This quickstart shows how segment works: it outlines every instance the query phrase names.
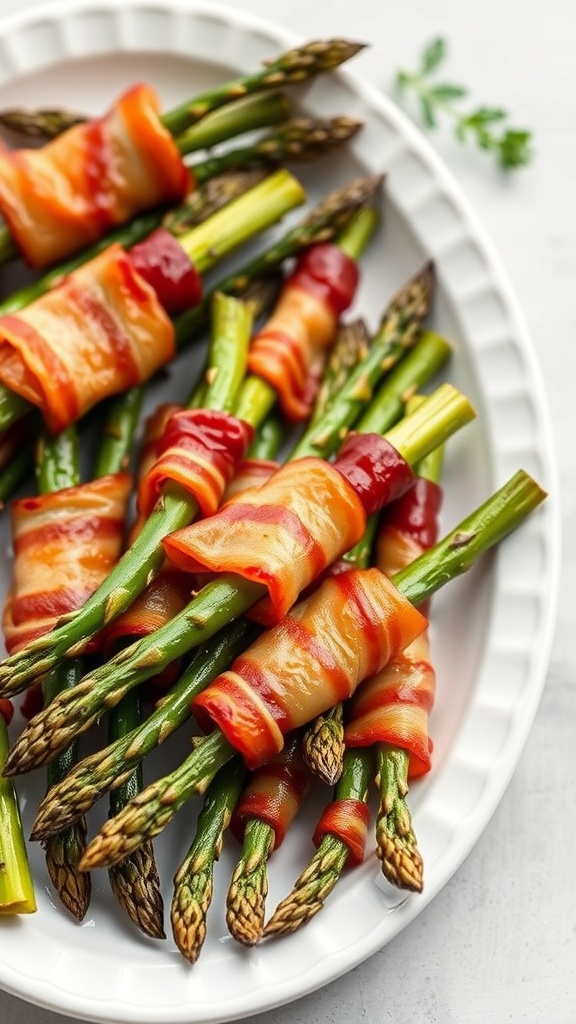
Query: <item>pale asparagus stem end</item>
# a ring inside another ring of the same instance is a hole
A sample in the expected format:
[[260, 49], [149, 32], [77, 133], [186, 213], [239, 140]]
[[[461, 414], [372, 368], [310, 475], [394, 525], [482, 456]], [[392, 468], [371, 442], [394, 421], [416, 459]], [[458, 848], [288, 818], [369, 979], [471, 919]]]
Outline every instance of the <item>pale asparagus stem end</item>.
[[119, 904], [133, 923], [143, 932], [151, 938], [164, 939], [165, 935], [163, 924], [163, 902], [160, 890], [160, 881], [151, 842], [145, 842], [125, 860], [109, 868], [109, 879], [112, 890]]
[[339, 839], [332, 835], [325, 835], [321, 841], [315, 854], [296, 882], [290, 894], [279, 903], [264, 929], [263, 936], [269, 938], [291, 934], [312, 919], [321, 909], [340, 877], [349, 853], [348, 847]]

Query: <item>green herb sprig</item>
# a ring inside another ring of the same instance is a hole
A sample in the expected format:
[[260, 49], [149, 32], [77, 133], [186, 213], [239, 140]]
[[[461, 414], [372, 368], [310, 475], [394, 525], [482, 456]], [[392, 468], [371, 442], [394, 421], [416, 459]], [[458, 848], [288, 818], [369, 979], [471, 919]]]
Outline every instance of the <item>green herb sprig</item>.
[[479, 106], [467, 113], [458, 108], [457, 102], [467, 97], [468, 91], [464, 86], [444, 81], [437, 82], [433, 76], [447, 56], [447, 42], [441, 37], [437, 37], [427, 44], [421, 55], [419, 68], [413, 72], [401, 70], [396, 73], [395, 86], [400, 96], [411, 89], [417, 96], [422, 123], [430, 131], [438, 127], [440, 113], [452, 118], [456, 138], [463, 143], [473, 140], [482, 150], [494, 153], [501, 169], [510, 170], [527, 165], [532, 157], [532, 133], [528, 130], [509, 127], [504, 124], [508, 116], [507, 111], [500, 107]]

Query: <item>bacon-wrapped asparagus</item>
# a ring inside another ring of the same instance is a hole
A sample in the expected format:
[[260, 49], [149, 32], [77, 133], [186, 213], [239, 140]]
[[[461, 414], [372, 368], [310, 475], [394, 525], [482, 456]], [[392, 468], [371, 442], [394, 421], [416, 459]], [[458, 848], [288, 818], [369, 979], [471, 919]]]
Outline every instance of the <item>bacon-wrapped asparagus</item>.
[[[304, 459], [285, 465], [257, 492], [258, 504], [252, 509], [242, 495], [210, 518], [193, 525], [191, 535], [179, 530], [163, 543], [168, 554], [178, 551], [179, 566], [193, 569], [201, 562], [209, 572], [217, 571], [216, 580], [207, 584], [186, 608], [153, 637], [142, 639], [107, 665], [87, 675], [74, 694], [70, 690], [58, 708], [56, 702], [30, 722], [18, 740], [9, 763], [9, 771], [21, 770], [49, 759], [69, 737], [87, 729], [105, 707], [115, 706], [127, 691], [159, 671], [240, 614], [258, 604], [257, 616], [266, 621], [278, 620], [301, 589], [359, 539], [365, 529], [365, 518], [413, 482], [407, 459], [415, 462], [475, 416], [468, 399], [447, 383], [389, 433], [390, 441], [377, 435], [355, 435], [348, 440], [333, 467], [316, 459]], [[258, 545], [253, 553], [242, 541], [240, 527], [243, 507], [253, 527], [258, 517], [268, 519], [268, 530], [259, 532]], [[323, 483], [323, 494], [313, 494], [307, 481], [310, 467]], [[338, 505], [324, 506], [324, 497], [340, 496]], [[220, 523], [220, 535], [217, 539], [213, 528]], [[346, 516], [351, 512], [355, 518], [348, 523]], [[284, 507], [275, 498], [281, 493]], [[288, 476], [292, 486], [283, 486]]]
[[117, 242], [64, 278], [60, 283], [19, 312], [0, 316], [0, 345], [3, 351], [0, 367], [0, 381], [13, 392], [40, 408], [49, 428], [55, 433], [84, 415], [96, 402], [148, 379], [176, 354], [175, 328], [169, 314], [199, 302], [202, 287], [200, 275], [239, 243], [269, 226], [305, 198], [301, 185], [288, 171], [278, 171], [179, 239], [161, 228], [127, 252]]
[[227, 925], [232, 936], [243, 945], [252, 946], [260, 939], [264, 926], [265, 904], [268, 889], [267, 862], [269, 857], [282, 843], [286, 834], [310, 788], [310, 777], [301, 755], [299, 734], [288, 737], [285, 747], [253, 773], [234, 808], [231, 819], [231, 830], [242, 843], [241, 856], [234, 870], [227, 897]]
[[[0, 692], [6, 695], [18, 692], [32, 681], [37, 674], [42, 673], [67, 656], [70, 648], [85, 641], [125, 609], [156, 573], [163, 560], [162, 539], [167, 533], [190, 522], [196, 514], [197, 506], [184, 493], [172, 491], [164, 495], [162, 503], [153, 513], [134, 543], [100, 589], [77, 616], [55, 629], [49, 642], [33, 643], [15, 659], [9, 659], [0, 669]], [[302, 224], [273, 246], [268, 255], [252, 260], [241, 276], [233, 275], [226, 284], [226, 292], [242, 289], [252, 274], [262, 272], [316, 237], [331, 233], [334, 222], [341, 223], [343, 203], [347, 219], [366, 200], [366, 186], [365, 182], [334, 194], [322, 203]], [[242, 418], [255, 423], [266, 416], [273, 398], [272, 390], [261, 382], [261, 388], [248, 388], [253, 403], [250, 411], [245, 400]]]
[[[360, 684], [362, 670], [372, 675], [375, 663], [380, 659], [380, 667], [426, 628], [427, 620], [416, 609], [438, 588], [470, 567], [477, 557], [517, 527], [546, 496], [539, 486], [525, 471], [518, 471], [510, 480], [444, 538], [395, 576], [393, 583], [376, 569], [356, 570], [326, 580], [303, 604], [306, 610], [306, 632], [300, 631], [305, 645], [302, 663], [307, 671], [286, 673], [285, 661], [273, 675], [264, 661], [258, 675], [244, 676], [237, 672], [225, 673], [195, 699], [195, 705], [207, 713], [212, 721], [221, 720], [238, 747], [233, 746], [226, 734], [216, 727], [173, 772], [151, 784], [122, 814], [106, 823], [87, 849], [83, 862], [84, 869], [108, 865], [163, 829], [192, 794], [207, 785], [214, 774], [238, 749], [246, 752], [248, 766], [256, 765], [281, 746], [283, 733], [300, 726]], [[286, 633], [292, 634], [293, 613], [253, 644], [250, 653], [270, 648], [270, 633], [280, 643], [286, 643]], [[351, 643], [340, 633], [342, 616], [354, 618], [351, 635], [362, 635], [364, 643], [351, 654]], [[320, 601], [324, 592], [335, 602], [338, 616], [334, 619]], [[310, 686], [310, 662], [314, 679], [323, 679], [322, 694]], [[374, 603], [374, 594], [365, 602], [366, 589], [373, 581], [380, 599]], [[346, 606], [345, 591], [351, 592], [352, 601]], [[341, 664], [343, 654], [348, 656], [342, 671]], [[319, 631], [309, 630], [313, 622]]]
[[340, 877], [345, 866], [359, 865], [364, 858], [370, 815], [368, 804], [369, 785], [373, 771], [372, 750], [344, 751], [342, 771], [337, 783], [332, 801], [326, 806], [311, 838], [317, 851], [297, 879], [292, 890], [278, 905], [264, 928], [263, 937], [281, 936], [292, 933], [312, 919], [321, 909]]
[[[312, 43], [282, 54], [262, 71], [218, 87], [161, 116], [159, 99], [152, 87], [138, 83], [123, 94], [105, 116], [77, 124], [41, 148], [0, 154], [0, 208], [18, 245], [32, 266], [43, 266], [85, 246], [137, 212], [184, 197], [191, 180], [175, 136], [179, 136], [213, 110], [250, 93], [273, 89], [329, 71], [354, 54], [360, 47], [340, 40]], [[182, 149], [187, 149], [185, 135]]]

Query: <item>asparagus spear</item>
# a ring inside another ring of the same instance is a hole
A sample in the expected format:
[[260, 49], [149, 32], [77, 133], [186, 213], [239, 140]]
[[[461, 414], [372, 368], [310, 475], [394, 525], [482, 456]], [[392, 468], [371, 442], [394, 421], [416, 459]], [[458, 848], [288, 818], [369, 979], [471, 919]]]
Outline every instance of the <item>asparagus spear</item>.
[[362, 50], [364, 45], [341, 39], [311, 41], [304, 45], [288, 50], [266, 64], [263, 69], [217, 86], [163, 115], [162, 120], [164, 125], [174, 136], [178, 136], [215, 109], [250, 93], [271, 89], [276, 90], [288, 85], [300, 83], [322, 73], [329, 73]]
[[238, 942], [248, 947], [252, 946], [260, 939], [264, 925], [265, 903], [268, 890], [267, 862], [274, 845], [275, 836], [274, 829], [266, 822], [254, 817], [246, 823], [241, 855], [235, 867], [227, 897], [227, 911], [226, 918], [229, 931]]
[[[252, 94], [269, 91], [275, 93], [284, 86], [302, 82], [322, 73], [330, 72], [360, 51], [364, 46], [343, 39], [313, 41], [283, 53], [260, 70], [222, 84], [197, 96], [193, 99], [164, 114], [160, 119], [164, 126], [175, 138], [178, 145], [183, 135], [182, 153], [190, 152], [190, 134], [195, 139], [192, 148], [215, 144], [199, 124], [197, 134], [190, 130], [214, 111], [220, 115], [217, 122], [220, 127], [217, 141], [237, 133], [236, 101], [248, 99]], [[4, 228], [0, 233], [0, 260], [10, 259], [18, 253], [8, 229]], [[220, 108], [230, 105], [230, 110], [223, 118]], [[220, 125], [221, 119], [228, 125], [228, 130]]]
[[[241, 618], [226, 627], [199, 649], [193, 661], [167, 695], [161, 699], [146, 721], [106, 747], [85, 758], [67, 776], [60, 785], [51, 789], [39, 805], [32, 833], [32, 839], [42, 839], [63, 827], [87, 811], [106, 790], [120, 783], [133, 768], [140, 764], [148, 753], [165, 740], [191, 716], [190, 701], [217, 675], [228, 668], [234, 659], [251, 641], [258, 631], [254, 625]], [[260, 429], [250, 451], [251, 458], [274, 458], [281, 442], [281, 426], [275, 418], [270, 418]]]
[[[499, 542], [522, 523], [528, 514], [547, 497], [541, 487], [524, 470], [518, 470], [507, 482], [438, 543], [392, 578], [399, 591], [415, 605], [421, 604], [450, 580], [469, 569], [479, 556]], [[216, 730], [197, 742], [193, 751], [174, 771], [150, 784], [117, 818], [109, 820], [89, 845], [81, 864], [85, 870], [107, 866], [161, 831], [194, 793], [204, 792], [214, 775], [234, 754], [234, 749], [220, 730]]]
[[34, 889], [23, 831], [17, 794], [13, 783], [2, 774], [9, 747], [8, 727], [5, 717], [0, 710], [0, 915], [33, 913], [37, 910]]
[[[234, 574], [221, 573], [213, 582], [206, 584], [193, 600], [165, 626], [126, 649], [108, 663], [85, 676], [75, 689], [64, 694], [31, 721], [16, 742], [5, 769], [7, 773], [21, 772], [50, 760], [71, 738], [86, 730], [104, 710], [114, 707], [127, 692], [214, 634], [230, 621], [242, 614], [265, 595], [266, 589], [262, 584], [240, 579]], [[445, 384], [387, 434], [388, 439], [410, 464], [420, 461], [424, 455], [473, 418], [474, 412], [468, 400], [451, 385]]]
[[[321, 840], [313, 857], [297, 879], [291, 892], [279, 903], [264, 929], [264, 937], [290, 934], [305, 924], [320, 911], [337, 882], [348, 859], [350, 849], [342, 838], [332, 833], [326, 833]], [[372, 771], [372, 752], [368, 749], [346, 750], [343, 760], [343, 769], [334, 792], [334, 801], [352, 799], [367, 803], [369, 783]]]
[[[324, 416], [306, 430], [296, 450], [299, 456], [321, 454], [324, 458], [333, 453], [340, 444], [347, 428], [353, 424], [360, 429], [357, 423], [358, 417], [373, 404], [375, 384], [398, 363], [409, 349], [413, 347], [421, 332], [422, 324], [429, 311], [435, 281], [433, 265], [429, 263], [397, 293], [387, 308], [365, 359], [358, 364], [347, 379], [345, 386], [338, 394], [338, 401], [329, 406]], [[443, 362], [449, 347], [438, 338], [438, 353], [439, 365]], [[395, 403], [402, 410], [404, 397], [401, 392]], [[418, 383], [411, 382], [410, 387], [419, 387]], [[395, 419], [402, 415], [400, 411], [395, 414]], [[386, 379], [386, 394], [390, 395]]]
[[60, 108], [35, 108], [31, 109], [16, 107], [4, 109], [0, 112], [0, 126], [6, 131], [26, 139], [46, 141], [56, 137], [76, 124], [83, 123], [86, 119], [85, 115]]
[[[312, 773], [317, 775], [330, 785], [335, 785], [343, 771], [345, 750], [344, 739], [343, 706], [339, 703], [314, 719], [303, 732], [302, 741], [302, 751], [304, 760]], [[374, 538], [379, 517], [371, 516], [363, 537], [352, 549], [343, 556], [343, 561], [356, 568], [366, 567], [370, 562]]]
[[203, 806], [198, 819], [195, 837], [185, 858], [175, 874], [171, 913], [172, 931], [178, 949], [189, 962], [195, 963], [199, 957], [206, 935], [206, 916], [212, 899], [214, 862], [219, 858], [223, 841], [223, 835], [241, 791], [246, 772], [241, 758], [235, 757], [217, 773], [206, 793]]
[[[47, 636], [28, 645], [26, 649], [0, 666], [0, 695], [16, 694], [38, 675], [44, 673], [84, 643], [106, 623], [122, 612], [142, 590], [163, 561], [162, 539], [170, 532], [189, 523], [196, 513], [194, 501], [181, 493], [171, 490], [166, 493], [161, 506], [154, 511], [134, 543], [102, 585], [86, 603], [80, 612], [66, 618]], [[298, 226], [263, 254], [250, 261], [244, 269], [220, 283], [220, 290], [233, 294], [243, 290], [253, 277], [262, 275], [287, 257], [313, 241], [333, 236], [335, 225], [342, 226], [380, 183], [380, 178], [360, 180], [330, 196]], [[274, 400], [274, 392], [262, 381], [251, 381], [243, 391], [235, 413], [253, 424], [265, 418]], [[195, 321], [200, 324], [211, 300], [211, 292], [202, 303], [202, 312]], [[186, 332], [193, 327], [185, 313], [180, 320]]]
[[[86, 844], [87, 829], [85, 819], [81, 817], [66, 828], [52, 835], [44, 844], [45, 861], [48, 873], [58, 897], [69, 912], [78, 920], [83, 919], [89, 906], [91, 889], [90, 875], [77, 869]], [[42, 435], [37, 449], [36, 478], [39, 493], [46, 494], [77, 485], [80, 481], [79, 448], [79, 439], [75, 428], [69, 428], [55, 437]], [[46, 676], [42, 685], [43, 702], [45, 707], [62, 691], [77, 684], [82, 675], [82, 666], [78, 660], [63, 666], [59, 666]], [[47, 789], [60, 782], [77, 759], [77, 749], [74, 741], [47, 767]]]
[[260, 940], [264, 927], [266, 898], [268, 891], [267, 862], [272, 853], [282, 844], [285, 833], [309, 791], [309, 778], [301, 758], [299, 733], [289, 737], [282, 751], [254, 773], [239, 801], [236, 810], [238, 821], [231, 824], [243, 829], [241, 854], [234, 869], [227, 896], [226, 920], [229, 932], [235, 940], [246, 946], [253, 946]]
[[[421, 893], [423, 886], [423, 860], [419, 850], [407, 800], [408, 792], [409, 755], [407, 750], [387, 743], [378, 743], [375, 748], [376, 764], [376, 780], [379, 796], [379, 803], [376, 820], [376, 849], [385, 876], [393, 885]], [[418, 465], [418, 475], [438, 484], [441, 476], [444, 454], [443, 446], [439, 446]], [[415, 403], [421, 401], [421, 396], [415, 396], [408, 404], [408, 408], [416, 408]]]

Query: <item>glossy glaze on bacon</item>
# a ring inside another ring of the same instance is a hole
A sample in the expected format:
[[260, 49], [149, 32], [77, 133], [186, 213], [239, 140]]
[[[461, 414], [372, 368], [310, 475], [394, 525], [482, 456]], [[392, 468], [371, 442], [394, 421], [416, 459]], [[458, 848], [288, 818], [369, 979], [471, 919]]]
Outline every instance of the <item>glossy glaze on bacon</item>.
[[164, 545], [169, 561], [191, 572], [232, 572], [267, 586], [269, 596], [252, 610], [251, 615], [266, 624], [280, 621], [305, 587], [344, 551], [355, 544], [364, 532], [366, 517], [362, 503], [349, 483], [334, 467], [317, 458], [309, 457], [285, 464], [258, 490], [249, 489], [221, 508], [217, 514], [176, 532], [165, 539]]
[[122, 549], [125, 516], [131, 488], [130, 474], [120, 473], [106, 476], [94, 481], [41, 496], [18, 499], [11, 504], [11, 513], [14, 555], [13, 580], [7, 596], [3, 616], [3, 626], [7, 650], [12, 653], [53, 627], [61, 616], [80, 607], [107, 575], [117, 560]]
[[170, 202], [180, 201], [191, 186], [190, 174], [173, 139], [161, 124], [159, 99], [150, 85], [138, 84], [127, 90], [104, 116], [73, 127], [40, 148], [0, 152], [0, 208], [23, 255], [30, 266], [38, 268], [57, 262], [91, 244], [139, 212]]
[[267, 823], [275, 832], [274, 851], [282, 844], [286, 834], [310, 788], [310, 777], [300, 754], [299, 736], [295, 735], [289, 739], [283, 750], [255, 771], [240, 797], [232, 815], [230, 826], [232, 832], [239, 842], [243, 840], [245, 826], [249, 820], [254, 819]]
[[353, 694], [360, 683], [378, 671], [426, 629], [427, 621], [396, 589], [382, 572], [375, 568], [350, 572], [326, 579], [316, 591], [293, 608], [278, 625], [262, 634], [247, 651], [236, 659], [229, 670], [219, 676], [193, 700], [193, 710], [201, 725], [207, 726], [211, 720], [244, 757], [249, 768], [255, 768], [282, 749], [284, 736]]
[[101, 400], [146, 380], [172, 359], [175, 353], [174, 326], [158, 299], [154, 290], [136, 271], [128, 255], [119, 244], [115, 244], [63, 279], [61, 283], [17, 313], [0, 316], [0, 381], [7, 387], [41, 409], [48, 429], [56, 433], [73, 423]]
[[[369, 746], [382, 741], [409, 752], [409, 776], [413, 778], [428, 772], [431, 766], [432, 741], [429, 736], [428, 722], [435, 695], [436, 676], [431, 660], [429, 634], [427, 630], [378, 673], [360, 686], [348, 707], [345, 740], [348, 747]], [[442, 495], [441, 488], [435, 483], [419, 477], [413, 488], [387, 509], [376, 541], [376, 558], [378, 566], [388, 575], [393, 575], [437, 541], [439, 530], [438, 517]]]
[[356, 866], [363, 862], [370, 820], [370, 810], [366, 802], [359, 799], [349, 798], [333, 800], [324, 810], [314, 831], [312, 839], [314, 845], [318, 847], [325, 836], [329, 834], [339, 838], [348, 848], [349, 852], [347, 860], [348, 866]]
[[162, 434], [155, 444], [156, 459], [140, 481], [138, 489], [138, 511], [144, 518], [150, 514], [167, 483], [176, 483], [196, 500], [203, 516], [211, 516], [220, 506], [225, 490], [243, 461], [253, 436], [253, 429], [245, 422], [225, 412], [206, 409], [191, 409], [173, 413], [166, 422]]
[[328, 348], [334, 339], [340, 315], [352, 302], [358, 282], [358, 265], [335, 245], [324, 243], [311, 246], [299, 256], [294, 272], [284, 284], [272, 315], [251, 341], [247, 364], [250, 372], [266, 380], [276, 390], [283, 413], [289, 421], [301, 421], [307, 418], [311, 411]]

